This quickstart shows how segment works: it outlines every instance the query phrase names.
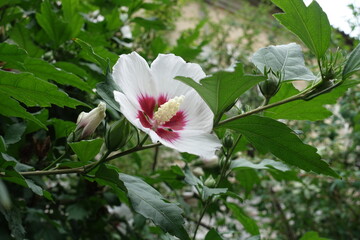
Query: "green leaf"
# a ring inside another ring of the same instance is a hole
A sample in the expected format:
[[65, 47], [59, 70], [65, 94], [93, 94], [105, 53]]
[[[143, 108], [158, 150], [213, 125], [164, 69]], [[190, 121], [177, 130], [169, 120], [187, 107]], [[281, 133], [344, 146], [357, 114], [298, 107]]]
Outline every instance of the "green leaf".
[[346, 61], [342, 74], [342, 79], [344, 79], [344, 80], [350, 77], [351, 75], [360, 70], [360, 44], [358, 44], [356, 48], [352, 51]]
[[185, 177], [184, 180], [187, 183], [193, 186], [200, 188], [201, 193], [201, 198], [202, 200], [206, 200], [211, 197], [217, 195], [222, 194], [227, 192], [227, 188], [210, 188], [204, 185], [204, 183], [193, 174], [188, 166], [186, 166], [184, 170]]
[[135, 211], [140, 214], [147, 218], [149, 218], [157, 225], [161, 227], [164, 231], [169, 233], [183, 240], [190, 240], [188, 235], [183, 226], [184, 220], [182, 216], [182, 209], [177, 206], [176, 204], [167, 202], [164, 201], [164, 197], [157, 191], [149, 185], [139, 178], [124, 174], [119, 173], [119, 176], [122, 181], [127, 189], [129, 198]]
[[79, 0], [61, 0], [62, 4], [63, 18], [64, 22], [67, 23], [67, 26], [70, 30], [70, 35], [71, 37], [75, 37], [80, 31], [84, 23], [84, 21], [79, 11]]
[[286, 165], [280, 162], [269, 159], [265, 159], [259, 163], [255, 164], [246, 159], [242, 158], [241, 159], [237, 159], [232, 161], [230, 167], [232, 169], [244, 169], [248, 168], [253, 169], [266, 169], [264, 170], [271, 169], [275, 169], [283, 172], [291, 170], [286, 166]]
[[147, 29], [164, 30], [166, 29], [166, 26], [163, 21], [157, 18], [148, 18], [136, 17], [132, 19], [131, 22], [133, 22]]
[[74, 122], [66, 121], [65, 121], [61, 119], [52, 118], [50, 121], [53, 125], [55, 129], [55, 133], [56, 139], [69, 136], [74, 129], [75, 129], [76, 125]]
[[21, 138], [24, 133], [26, 128], [26, 124], [22, 123], [16, 123], [9, 126], [5, 129], [5, 133], [4, 138], [7, 145], [13, 144], [16, 143], [21, 140]]
[[25, 230], [22, 224], [22, 215], [20, 210], [17, 206], [13, 205], [11, 209], [8, 210], [1, 207], [0, 206], [0, 211], [4, 216], [8, 224], [8, 226], [11, 232], [11, 235], [17, 240], [21, 240], [26, 239], [25, 236]]
[[198, 83], [191, 79], [186, 77], [177, 77], [175, 78], [195, 89], [208, 105], [215, 115], [215, 119], [221, 116], [228, 108], [232, 106], [239, 97], [246, 91], [261, 81], [265, 80], [265, 78], [261, 76], [244, 75], [243, 65], [240, 63], [238, 63], [235, 68], [234, 72], [220, 71], [210, 76], [203, 79]]
[[120, 87], [114, 82], [111, 72], [108, 71], [106, 75], [106, 80], [97, 84], [96, 87], [97, 92], [100, 96], [109, 106], [118, 111], [120, 110], [120, 106], [118, 102], [116, 100], [115, 102], [114, 93], [112, 93], [116, 90], [117, 91], [121, 91]]
[[76, 204], [69, 205], [66, 209], [67, 214], [68, 212], [68, 220], [74, 220], [78, 221], [79, 220], [83, 220], [89, 216], [90, 212], [85, 209], [84, 209], [83, 205], [79, 203], [74, 203]]
[[[308, 120], [313, 121], [322, 120], [332, 115], [332, 112], [325, 108], [324, 105], [331, 104], [335, 104], [337, 99], [344, 94], [347, 89], [352, 86], [353, 86], [359, 83], [355, 81], [350, 81], [337, 87], [330, 92], [321, 95], [309, 101], [299, 100], [280, 105], [276, 107], [269, 109], [265, 111], [265, 116], [277, 119], [302, 120]], [[300, 92], [294, 88], [292, 84], [286, 83], [287, 84], [282, 84], [282, 86], [277, 94], [271, 99], [270, 103], [274, 103], [292, 96], [297, 94]]]
[[0, 206], [1, 208], [1, 204], [5, 209], [10, 209], [11, 205], [11, 199], [10, 199], [8, 191], [5, 185], [1, 179], [0, 180]]
[[85, 161], [86, 162], [92, 160], [99, 152], [104, 140], [99, 138], [97, 139], [88, 140], [84, 140], [77, 142], [69, 143], [69, 144], [72, 149], [76, 154], [81, 161]]
[[91, 93], [92, 89], [82, 79], [77, 76], [73, 74], [54, 67], [53, 65], [43, 60], [34, 58], [26, 58], [24, 62], [24, 70], [28, 72], [32, 73], [37, 77], [46, 80], [53, 80], [58, 83], [64, 85], [68, 85], [76, 87], [81, 90]]
[[213, 227], [206, 235], [204, 240], [223, 240], [223, 239], [219, 234]]
[[299, 239], [302, 240], [328, 240], [330, 239], [326, 238], [319, 237], [318, 233], [313, 231], [310, 231], [306, 233]]
[[9, 34], [12, 40], [14, 40], [21, 48], [25, 49], [29, 56], [34, 57], [40, 57], [43, 55], [44, 51], [43, 49], [34, 44], [33, 40], [31, 38], [29, 29], [26, 28], [24, 24], [18, 23], [20, 24], [15, 24], [12, 28]]
[[262, 153], [270, 152], [277, 157], [286, 163], [300, 168], [306, 171], [313, 171], [320, 174], [323, 174], [335, 177], [339, 177], [337, 173], [329, 167], [329, 166], [325, 161], [321, 160], [321, 156], [317, 153], [317, 149], [303, 143], [296, 135], [293, 131], [284, 124], [270, 118], [253, 115], [243, 118], [237, 119], [233, 121], [223, 124], [222, 127], [234, 130], [244, 135], [247, 139], [250, 142]]
[[49, 37], [53, 42], [55, 48], [56, 48], [61, 44], [67, 40], [71, 40], [71, 29], [69, 28], [69, 24], [64, 22], [60, 17], [60, 16], [55, 13], [49, 1], [50, 0], [46, 0], [42, 2], [41, 7], [41, 13], [39, 12], [36, 13], [36, 19], [38, 23], [44, 30]]
[[210, 188], [204, 185], [202, 187], [202, 199], [205, 200], [209, 199], [210, 197], [226, 193], [228, 189], [226, 188]]
[[85, 52], [90, 59], [92, 59], [92, 61], [96, 63], [100, 66], [104, 73], [107, 71], [108, 67], [108, 63], [105, 59], [94, 52], [93, 47], [89, 44], [82, 40], [77, 38], [78, 39], [74, 39], [75, 42], [80, 45], [80, 46]]
[[226, 203], [227, 208], [229, 208], [232, 212], [234, 216], [244, 227], [247, 232], [253, 235], [259, 235], [260, 233], [257, 225], [255, 220], [254, 220], [248, 216], [246, 214], [242, 209], [241, 207], [234, 203]]
[[0, 43], [0, 51], [1, 61], [5, 61], [7, 63], [12, 63], [14, 68], [22, 68], [23, 64], [23, 60], [27, 57], [27, 54], [25, 50], [21, 49], [17, 46], [15, 45], [11, 45], [7, 43]]
[[283, 45], [271, 46], [259, 49], [252, 57], [251, 60], [258, 69], [264, 74], [265, 66], [268, 71], [270, 69], [275, 72], [280, 72], [282, 75], [282, 80], [286, 81], [299, 80], [306, 80], [311, 81], [316, 79], [312, 72], [306, 67], [300, 45], [293, 43], [289, 43], [291, 44]]
[[260, 179], [256, 171], [252, 169], [247, 168], [241, 168], [237, 169], [234, 169], [235, 174], [235, 178], [238, 180], [240, 185], [245, 188], [246, 194], [248, 195], [251, 191], [255, 185], [260, 183]]
[[274, 14], [275, 18], [288, 29], [299, 37], [311, 51], [315, 54], [318, 59], [323, 57], [329, 46], [330, 42], [331, 32], [331, 27], [327, 15], [323, 11], [320, 6], [316, 1], [312, 1], [308, 7], [304, 4], [303, 0], [272, 0], [272, 2], [282, 9], [285, 13]]
[[0, 152], [6, 152], [7, 151], [7, 147], [8, 147], [6, 144], [4, 139], [3, 136], [0, 135]]
[[35, 77], [31, 74], [27, 73], [13, 73], [4, 71], [0, 71], [0, 93], [6, 95], [13, 97], [17, 100], [22, 102], [28, 106], [34, 106], [49, 107], [52, 103], [61, 107], [67, 106], [73, 108], [79, 105], [83, 105], [83, 103], [69, 97], [65, 92], [59, 91], [57, 87], [52, 84]]

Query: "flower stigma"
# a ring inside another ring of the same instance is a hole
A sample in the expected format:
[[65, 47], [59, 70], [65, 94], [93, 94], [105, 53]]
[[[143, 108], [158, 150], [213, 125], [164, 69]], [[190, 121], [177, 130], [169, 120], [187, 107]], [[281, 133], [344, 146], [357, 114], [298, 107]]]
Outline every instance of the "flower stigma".
[[176, 114], [179, 110], [181, 104], [184, 100], [185, 97], [182, 94], [181, 96], [175, 97], [166, 102], [167, 103], [162, 104], [154, 114], [154, 120], [156, 121], [157, 125], [161, 125], [169, 121], [172, 117], [176, 115]]

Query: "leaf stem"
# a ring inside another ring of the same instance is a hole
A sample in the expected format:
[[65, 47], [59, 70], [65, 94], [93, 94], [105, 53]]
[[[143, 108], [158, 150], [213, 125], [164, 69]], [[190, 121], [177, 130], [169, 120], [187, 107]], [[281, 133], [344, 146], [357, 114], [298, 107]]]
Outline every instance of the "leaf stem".
[[86, 174], [90, 172], [94, 169], [96, 168], [107, 160], [107, 158], [110, 154], [112, 152], [108, 150], [102, 157], [101, 159], [94, 164], [86, 168], [85, 169], [84, 174]]
[[65, 151], [65, 152], [55, 160], [49, 165], [42, 170], [48, 170], [55, 166], [58, 163], [67, 155], [69, 151], [69, 147], [67, 145]]

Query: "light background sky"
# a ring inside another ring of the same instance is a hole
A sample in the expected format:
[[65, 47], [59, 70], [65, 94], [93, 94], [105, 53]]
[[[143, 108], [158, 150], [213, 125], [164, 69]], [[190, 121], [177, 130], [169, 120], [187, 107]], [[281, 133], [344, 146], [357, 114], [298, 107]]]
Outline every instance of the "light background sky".
[[[351, 33], [351, 29], [348, 20], [352, 18], [352, 14], [351, 9], [347, 7], [349, 4], [353, 4], [358, 7], [360, 7], [360, 0], [317, 0], [318, 4], [319, 3], [323, 10], [328, 16], [330, 23], [335, 27], [340, 29], [346, 33], [351, 35], [351, 36], [359, 38], [360, 36], [360, 29], [357, 29], [355, 32]], [[304, 1], [306, 5], [310, 4], [313, 0], [304, 0]]]

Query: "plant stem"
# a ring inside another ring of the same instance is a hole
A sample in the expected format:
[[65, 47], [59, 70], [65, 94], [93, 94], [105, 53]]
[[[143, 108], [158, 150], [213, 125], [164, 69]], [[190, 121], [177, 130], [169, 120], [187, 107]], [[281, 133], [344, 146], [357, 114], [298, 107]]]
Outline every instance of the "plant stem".
[[[50, 175], [65, 174], [76, 173], [83, 174], [85, 173], [94, 166], [98, 164], [101, 160], [100, 161], [93, 163], [88, 164], [84, 166], [76, 168], [64, 169], [46, 170], [32, 171], [20, 172], [18, 173], [24, 176], [33, 176]], [[137, 146], [109, 157], [108, 156], [100, 163], [104, 163], [117, 158], [139, 151], [156, 147], [161, 145], [161, 143], [155, 143], [157, 144], [152, 144], [141, 146]], [[5, 172], [0, 172], [0, 177], [5, 176]]]
[[274, 103], [262, 106], [252, 110], [236, 116], [229, 118], [218, 123], [215, 127], [217, 127], [229, 122], [246, 117], [253, 114], [261, 112], [267, 109], [271, 108], [287, 103], [298, 100], [302, 99], [305, 95], [306, 96], [307, 91], [306, 91], [293, 96]]
[[66, 156], [69, 151], [69, 149], [67, 146], [66, 149], [64, 153], [59, 157], [55, 160], [49, 165], [45, 168], [42, 170], [48, 170], [50, 169], [58, 163]]
[[[242, 136], [242, 134], [240, 134], [235, 141], [233, 145], [230, 150], [229, 150], [225, 156], [225, 160], [221, 169], [220, 177], [215, 186], [215, 188], [217, 188], [225, 176], [228, 169], [229, 165], [228, 163], [233, 152], [236, 146], [240, 140]], [[205, 202], [204, 207], [196, 226], [193, 237], [193, 240], [195, 240], [198, 229], [201, 224], [201, 221], [205, 214], [208, 207], [212, 200], [212, 197], [209, 197]]]
[[84, 174], [91, 172], [92, 170], [96, 168], [100, 165], [105, 162], [108, 156], [110, 155], [111, 151], [107, 151], [102, 157], [102, 158], [93, 165], [89, 166], [90, 167], [85, 168], [85, 170]]
[[159, 151], [159, 147], [158, 145], [155, 149], [154, 158], [152, 166], [152, 172], [155, 172], [157, 164], [158, 157]]
[[207, 199], [204, 205], [203, 211], [201, 213], [199, 220], [197, 222], [195, 230], [193, 236], [193, 240], [197, 239], [196, 238], [196, 236], [199, 226], [201, 225], [201, 221], [204, 216], [206, 212], [207, 208], [209, 205], [211, 201], [211, 197], [208, 199]]

